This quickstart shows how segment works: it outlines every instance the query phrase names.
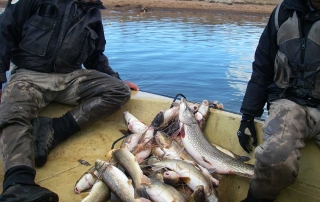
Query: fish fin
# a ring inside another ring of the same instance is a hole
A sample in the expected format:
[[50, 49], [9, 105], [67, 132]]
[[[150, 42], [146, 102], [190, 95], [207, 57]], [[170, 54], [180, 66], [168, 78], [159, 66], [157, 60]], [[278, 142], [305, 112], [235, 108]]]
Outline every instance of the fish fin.
[[135, 188], [136, 193], [141, 197], [146, 198], [150, 197], [149, 196], [147, 192], [145, 187], [140, 184], [140, 186]]
[[141, 202], [152, 202], [150, 200], [142, 197], [139, 198]]
[[245, 162], [250, 160], [250, 158], [246, 156], [242, 156], [238, 155], [231, 151], [227, 149], [213, 143], [211, 143], [214, 148], [227, 155], [234, 159], [238, 160], [242, 162]]
[[250, 178], [253, 176], [246, 173], [239, 172], [233, 171], [231, 171], [231, 173], [241, 176], [245, 177]]
[[181, 121], [180, 123], [180, 130], [179, 131], [181, 138], [185, 138], [185, 134], [184, 125]]
[[107, 152], [105, 156], [108, 162], [109, 161], [110, 162], [112, 158], [112, 154], [115, 149], [111, 149], [113, 150], [110, 150]]
[[141, 169], [151, 167], [153, 165], [140, 165], [142, 164], [139, 165]]
[[131, 152], [134, 154], [135, 154], [141, 151], [142, 150], [143, 150], [144, 145], [142, 143], [138, 143], [132, 150]]
[[181, 180], [187, 184], [190, 183], [191, 179], [190, 177], [180, 177]]
[[125, 142], [125, 146], [129, 149], [129, 143], [131, 143], [133, 136], [128, 136], [128, 140], [126, 144]]
[[199, 165], [194, 162], [190, 160], [186, 159], [184, 159], [185, 162], [190, 163], [190, 164], [195, 166], [196, 167]]
[[151, 123], [151, 126], [158, 128], [159, 127], [164, 123], [164, 112], [165, 111], [161, 110], [160, 111], [155, 117]]
[[207, 159], [203, 156], [200, 157], [203, 159], [204, 163], [205, 162], [211, 165], [212, 165], [211, 162], [207, 161], [209, 160], [205, 160]]
[[237, 160], [244, 162], [246, 162], [250, 160], [250, 158], [246, 156], [238, 156]]
[[178, 129], [178, 130], [172, 133], [171, 136], [174, 140], [175, 139], [179, 137], [180, 133], [180, 129]]
[[185, 149], [183, 145], [182, 145], [181, 149], [177, 152], [179, 154]]
[[150, 178], [145, 175], [142, 175], [141, 180], [141, 182], [146, 184], [150, 184], [151, 182]]
[[208, 169], [208, 171], [211, 175], [212, 174], [216, 172], [216, 169], [212, 168], [213, 169]]
[[125, 136], [127, 136], [131, 134], [132, 132], [130, 130], [126, 130], [120, 129], [119, 131]]
[[161, 170], [162, 169], [166, 167], [163, 166], [152, 166], [152, 170], [155, 171]]

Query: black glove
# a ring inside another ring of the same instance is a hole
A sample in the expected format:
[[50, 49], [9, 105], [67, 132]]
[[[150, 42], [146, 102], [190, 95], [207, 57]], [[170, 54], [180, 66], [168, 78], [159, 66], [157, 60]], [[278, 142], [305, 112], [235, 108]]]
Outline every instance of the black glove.
[[251, 134], [251, 136], [253, 139], [252, 145], [256, 147], [257, 145], [257, 141], [256, 130], [254, 124], [254, 117], [250, 115], [243, 114], [242, 117], [239, 129], [237, 133], [238, 138], [241, 146], [245, 151], [249, 153], [252, 151], [252, 147], [249, 143], [250, 137], [249, 135], [245, 134], [245, 129], [248, 128]]

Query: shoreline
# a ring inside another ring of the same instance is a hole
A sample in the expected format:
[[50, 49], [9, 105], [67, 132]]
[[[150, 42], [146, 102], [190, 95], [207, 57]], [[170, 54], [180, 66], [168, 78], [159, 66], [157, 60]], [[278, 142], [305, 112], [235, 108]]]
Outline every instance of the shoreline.
[[247, 15], [258, 15], [269, 16], [273, 10], [276, 6], [278, 2], [277, 0], [271, 0], [267, 1], [262, 1], [256, 0], [255, 3], [237, 2], [229, 3], [225, 0], [220, 2], [198, 1], [186, 0], [102, 0], [104, 6], [109, 10], [114, 10], [122, 12], [131, 11], [147, 11], [158, 12], [180, 12], [203, 13], [220, 13], [224, 14]]
[[[135, 11], [139, 12], [143, 11], [148, 12], [148, 11], [157, 12], [179, 12], [202, 13], [218, 13], [236, 15], [250, 15], [269, 16], [280, 0], [214, 0], [216, 1], [208, 0], [101, 0], [104, 6], [109, 10], [113, 10], [122, 12], [131, 11]], [[0, 6], [5, 7], [7, 0], [0, 0]]]

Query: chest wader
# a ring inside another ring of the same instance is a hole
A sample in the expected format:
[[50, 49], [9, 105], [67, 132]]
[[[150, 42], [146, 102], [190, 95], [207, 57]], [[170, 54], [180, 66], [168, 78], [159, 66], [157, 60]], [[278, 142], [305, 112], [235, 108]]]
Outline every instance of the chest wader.
[[284, 90], [284, 94], [286, 90], [296, 94], [298, 97], [310, 99], [320, 100], [320, 59], [319, 55], [320, 51], [320, 21], [315, 22], [312, 26], [307, 36], [303, 36], [301, 32], [300, 22], [295, 11], [293, 16], [282, 24], [278, 31], [277, 40], [279, 48], [276, 57], [274, 67], [275, 74], [274, 77], [274, 83], [280, 88]]
[[[292, 101], [285, 99], [279, 99], [271, 103], [268, 117], [263, 126], [263, 143], [255, 149], [255, 169], [250, 186], [250, 191], [257, 199], [272, 200], [276, 199], [283, 189], [291, 185], [296, 181], [299, 171], [298, 159], [300, 158], [300, 149], [305, 146], [304, 140], [314, 133], [319, 124], [320, 116], [317, 108], [302, 106]], [[319, 75], [320, 67], [320, 59], [319, 55], [320, 51], [320, 21], [316, 21], [312, 26], [307, 36], [304, 36], [301, 30], [301, 23], [296, 12], [278, 28], [277, 41], [279, 48], [275, 59], [274, 70], [274, 83], [283, 90], [282, 96], [287, 91], [294, 93], [299, 97], [305, 99], [320, 99], [320, 79]], [[278, 19], [279, 5], [276, 11], [276, 28]]]

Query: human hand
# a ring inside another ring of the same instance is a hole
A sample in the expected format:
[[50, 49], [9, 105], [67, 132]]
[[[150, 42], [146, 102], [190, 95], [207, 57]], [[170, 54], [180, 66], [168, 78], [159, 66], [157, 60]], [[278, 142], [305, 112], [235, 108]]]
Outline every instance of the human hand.
[[138, 85], [135, 84], [135, 83], [127, 81], [123, 81], [130, 87], [130, 89], [137, 91], [139, 91], [139, 89]]
[[256, 147], [257, 145], [257, 141], [256, 130], [254, 124], [254, 117], [252, 116], [243, 114], [239, 129], [237, 133], [238, 138], [241, 146], [247, 153], [250, 153], [252, 151], [252, 147], [249, 142], [250, 138], [250, 135], [249, 135], [245, 133], [245, 129], [248, 128], [250, 132], [253, 139], [252, 145]]

